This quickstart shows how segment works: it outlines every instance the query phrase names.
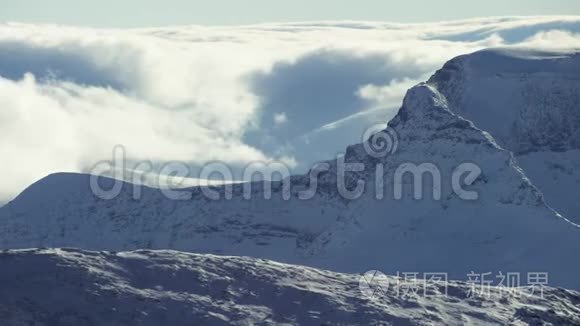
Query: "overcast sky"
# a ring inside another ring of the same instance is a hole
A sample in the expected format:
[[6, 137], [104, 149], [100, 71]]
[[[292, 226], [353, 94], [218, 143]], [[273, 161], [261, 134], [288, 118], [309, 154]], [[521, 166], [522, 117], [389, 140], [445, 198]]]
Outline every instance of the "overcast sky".
[[477, 1], [455, 0], [423, 1], [413, 0], [397, 1], [375, 0], [303, 0], [283, 1], [261, 0], [232, 1], [220, 0], [205, 1], [191, 0], [170, 0], [158, 1], [136, 0], [101, 0], [97, 1], [59, 0], [46, 1], [30, 0], [0, 0], [0, 21], [9, 21], [82, 25], [105, 27], [134, 27], [189, 24], [241, 24], [314, 20], [370, 20], [400, 22], [427, 22], [485, 16], [524, 15], [580, 15], [580, 0], [495, 0]]

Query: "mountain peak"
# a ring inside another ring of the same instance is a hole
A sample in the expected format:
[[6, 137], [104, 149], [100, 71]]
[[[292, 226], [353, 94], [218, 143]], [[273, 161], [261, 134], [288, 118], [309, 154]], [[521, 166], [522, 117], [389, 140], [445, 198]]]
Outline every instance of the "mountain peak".
[[[250, 199], [238, 192], [230, 199], [222, 197], [218, 200], [205, 199], [199, 188], [184, 189], [184, 194], [191, 192], [188, 200], [170, 199], [159, 189], [145, 188], [136, 200], [129, 186], [112, 200], [99, 200], [86, 188], [87, 176], [70, 176], [80, 180], [61, 186], [70, 193], [51, 196], [52, 188], [59, 189], [59, 182], [41, 182], [52, 187], [38, 187], [52, 200], [42, 200], [42, 194], [31, 196], [23, 194], [8, 207], [0, 209], [0, 244], [3, 248], [62, 247], [103, 250], [172, 249], [205, 253], [252, 256], [346, 272], [361, 272], [371, 269], [381, 269], [389, 274], [404, 271], [448, 271], [451, 278], [462, 279], [472, 270], [546, 271], [554, 285], [580, 288], [577, 276], [580, 266], [576, 259], [580, 246], [578, 227], [558, 215], [544, 203], [542, 195], [526, 176], [511, 152], [495, 143], [496, 134], [483, 131], [476, 118], [474, 122], [463, 114], [478, 107], [461, 107], [454, 97], [446, 93], [450, 84], [430, 82], [419, 84], [409, 90], [397, 115], [387, 126], [396, 144], [389, 155], [378, 157], [369, 154], [367, 143], [350, 146], [345, 156], [345, 162], [362, 164], [362, 170], [339, 174], [337, 159], [330, 170], [320, 174], [323, 179], [316, 194], [305, 201], [299, 197], [296, 189], [308, 185], [311, 175], [286, 180], [298, 180], [300, 184], [292, 184], [290, 200], [278, 196], [264, 197], [264, 187], [253, 188]], [[364, 190], [358, 198], [348, 198], [341, 190], [358, 188], [362, 181]], [[476, 195], [466, 199], [457, 192], [457, 183], [465, 191]], [[485, 92], [485, 98], [496, 100], [495, 94]], [[474, 171], [475, 175], [468, 182], [465, 173]], [[469, 164], [472, 171], [458, 169], [465, 164]], [[401, 167], [412, 167], [409, 173], [401, 172]], [[68, 175], [56, 177], [69, 183]], [[489, 86], [498, 81], [490, 77]], [[562, 261], [573, 262], [563, 267]], [[504, 90], [507, 100], [511, 92]]]
[[517, 162], [529, 179], [541, 190], [549, 205], [571, 220], [580, 221], [580, 203], [575, 196], [580, 179], [580, 153], [580, 51], [542, 51], [518, 48], [499, 48], [479, 51], [472, 54], [457, 57], [449, 61], [429, 79], [428, 83], [438, 90], [448, 101], [448, 108], [490, 134], [501, 147], [514, 153]]
[[517, 154], [545, 150], [562, 151], [570, 149], [580, 149], [580, 75], [580, 53], [567, 51], [536, 51], [527, 49], [499, 48], [479, 51], [469, 55], [460, 56], [449, 61], [429, 79], [428, 83], [432, 85], [447, 98], [450, 110], [473, 122], [476, 126], [491, 133], [501, 146]]
[[415, 111], [422, 110], [426, 108], [436, 107], [442, 109], [447, 109], [447, 102], [443, 95], [435, 88], [426, 83], [423, 82], [409, 89], [404, 97], [402, 107], [408, 110]]

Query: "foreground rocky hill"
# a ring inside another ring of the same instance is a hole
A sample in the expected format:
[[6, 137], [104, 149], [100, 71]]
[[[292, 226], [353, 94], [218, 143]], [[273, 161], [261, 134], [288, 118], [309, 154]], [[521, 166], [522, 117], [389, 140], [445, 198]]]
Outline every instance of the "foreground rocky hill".
[[[457, 282], [426, 283], [387, 276], [380, 282], [369, 281], [371, 288], [382, 285], [382, 290], [371, 296], [361, 290], [361, 275], [344, 274], [246, 257], [225, 257], [168, 251], [92, 252], [73, 249], [6, 250], [0, 254], [0, 317], [3, 325], [76, 325], [243, 325], [254, 324], [267, 325], [282, 324], [321, 325], [430, 325], [435, 324], [458, 325], [540, 325], [572, 325], [580, 323], [580, 292], [544, 287], [542, 296], [537, 290], [535, 295], [523, 288], [519, 296], [512, 295], [497, 287], [491, 287], [487, 292], [473, 293], [473, 285]], [[396, 291], [397, 288], [416, 289], [415, 293], [411, 291]]]

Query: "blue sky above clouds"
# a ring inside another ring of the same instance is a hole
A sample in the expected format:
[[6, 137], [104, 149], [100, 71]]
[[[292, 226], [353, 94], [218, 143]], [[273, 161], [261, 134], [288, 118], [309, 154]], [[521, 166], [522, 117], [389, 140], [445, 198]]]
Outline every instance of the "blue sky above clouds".
[[56, 0], [50, 1], [22, 0], [14, 1], [0, 0], [0, 21], [12, 21], [53, 23], [107, 27], [136, 27], [193, 24], [250, 24], [254, 23], [322, 20], [366, 20], [400, 22], [433, 22], [454, 19], [488, 16], [555, 15], [573, 15], [580, 14], [580, 3], [576, 0], [498, 0], [476, 1], [454, 0], [426, 1], [413, 0], [399, 1], [371, 0], [305, 0], [283, 1], [259, 0], [238, 1], [222, 0], [205, 1], [193, 0], [173, 0], [159, 1], [125, 0], [121, 1], [109, 0], [94, 1]]
[[[282, 161], [297, 173], [304, 172], [316, 161], [333, 158], [350, 144], [360, 142], [365, 129], [378, 124], [385, 124], [396, 112], [407, 88], [425, 80], [446, 61], [454, 56], [496, 46], [525, 46], [537, 48], [580, 48], [580, 17], [574, 16], [484, 18], [421, 24], [392, 23], [387, 20], [441, 20], [459, 13], [464, 4], [441, 16], [396, 18], [396, 14], [386, 9], [371, 12], [369, 8], [387, 8], [384, 4], [368, 2], [369, 15], [353, 7], [351, 19], [385, 20], [381, 23], [365, 21], [274, 23], [251, 26], [187, 26], [117, 29], [13, 23], [0, 23], [0, 147], [5, 177], [0, 185], [0, 202], [12, 198], [28, 185], [50, 173], [62, 171], [84, 172], [100, 160], [110, 160], [115, 145], [124, 145], [130, 161], [149, 160], [156, 163], [179, 160], [191, 166], [193, 178], [206, 161], [222, 161], [236, 169], [254, 161]], [[126, 1], [121, 4], [87, 2], [83, 10], [76, 3], [67, 8], [62, 0], [35, 5], [26, 0], [3, 5], [0, 20], [111, 26], [243, 23], [277, 20], [276, 16], [263, 13], [268, 7], [254, 10], [250, 7], [228, 8], [244, 19], [224, 21], [232, 12], [220, 15], [215, 4], [202, 6], [202, 10], [189, 16], [172, 13], [180, 8], [164, 1], [166, 10], [151, 18], [139, 12], [153, 9], [154, 5]], [[285, 20], [341, 19], [348, 4], [326, 11], [330, 14], [323, 17], [324, 2], [318, 2], [302, 15], [288, 8]], [[560, 13], [571, 14], [576, 4], [560, 1]], [[526, 6], [541, 11], [542, 2], [527, 1]], [[408, 1], [398, 6], [399, 10], [414, 3]], [[132, 16], [128, 15], [131, 8], [139, 8]]]

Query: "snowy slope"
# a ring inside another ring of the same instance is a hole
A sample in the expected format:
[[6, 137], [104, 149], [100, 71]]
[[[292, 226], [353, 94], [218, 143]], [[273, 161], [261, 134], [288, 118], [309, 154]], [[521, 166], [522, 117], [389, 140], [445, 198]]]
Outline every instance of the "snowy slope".
[[[131, 185], [125, 184], [123, 194], [112, 200], [99, 200], [90, 193], [87, 175], [59, 174], [50, 176], [36, 183], [0, 211], [0, 248], [75, 247], [100, 250], [165, 249], [232, 255], [244, 255], [347, 272], [363, 272], [374, 268], [392, 274], [401, 271], [424, 272], [445, 271], [454, 279], [465, 279], [469, 271], [550, 272], [550, 285], [580, 289], [580, 262], [576, 259], [580, 248], [580, 228], [560, 216], [545, 204], [540, 193], [523, 174], [510, 152], [498, 146], [493, 138], [450, 110], [444, 97], [432, 86], [421, 84], [409, 90], [398, 114], [389, 124], [400, 140], [396, 153], [380, 158], [369, 155], [362, 144], [351, 146], [346, 150], [346, 161], [364, 163], [364, 171], [347, 173], [347, 184], [354, 185], [357, 180], [366, 180], [366, 192], [359, 199], [347, 200], [337, 192], [334, 161], [330, 172], [321, 175], [319, 191], [313, 199], [298, 200], [298, 193], [308, 182], [307, 176], [292, 177], [291, 200], [283, 201], [279, 187], [270, 200], [260, 198], [261, 190], [257, 188], [251, 201], [241, 197], [241, 185], [235, 185], [234, 199], [216, 201], [205, 198], [197, 187], [187, 190], [183, 201], [169, 200], [156, 189], [144, 189], [141, 199], [133, 200]], [[403, 179], [404, 198], [394, 199], [393, 183], [396, 168], [408, 162], [435, 164], [442, 173], [441, 200], [432, 199], [427, 181], [424, 199], [415, 200], [409, 179]], [[465, 161], [476, 162], [484, 173], [468, 188], [479, 193], [478, 200], [462, 200], [451, 190], [451, 174], [454, 168]], [[375, 168], [384, 164], [384, 199], [375, 198]]]
[[447, 98], [451, 110], [472, 121], [478, 127], [489, 132], [501, 146], [515, 153], [526, 174], [543, 193], [551, 206], [571, 220], [580, 221], [580, 206], [575, 195], [580, 187], [580, 170], [576, 169], [579, 160], [578, 151], [580, 147], [580, 52], [545, 52], [522, 49], [494, 49], [481, 51], [452, 59], [428, 81]]
[[526, 174], [545, 196], [547, 203], [557, 210], [557, 211], [577, 224], [580, 224], [580, 202], [579, 198], [580, 186], [580, 150], [576, 149], [561, 152], [555, 151], [540, 151], [519, 155], [517, 157], [518, 163], [524, 170]]
[[[127, 324], [150, 325], [265, 325], [282, 324], [321, 325], [428, 325], [444, 323], [448, 325], [535, 325], [540, 321], [554, 325], [571, 325], [580, 323], [580, 293], [563, 289], [545, 288], [542, 296], [524, 292], [519, 296], [509, 295], [497, 288], [491, 288], [488, 294], [471, 294], [472, 285], [455, 282], [428, 285], [429, 295], [424, 296], [421, 283], [388, 277], [388, 285], [383, 293], [371, 298], [364, 296], [359, 287], [359, 275], [337, 273], [252, 258], [190, 254], [171, 251], [142, 251], [116, 253], [83, 251], [72, 249], [39, 250], [9, 251], [0, 254], [0, 319], [3, 325], [123, 325]], [[418, 292], [396, 292], [396, 288], [414, 288], [418, 286]]]

